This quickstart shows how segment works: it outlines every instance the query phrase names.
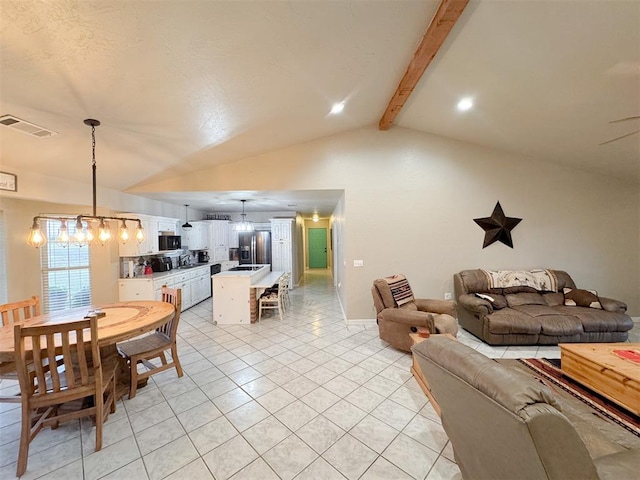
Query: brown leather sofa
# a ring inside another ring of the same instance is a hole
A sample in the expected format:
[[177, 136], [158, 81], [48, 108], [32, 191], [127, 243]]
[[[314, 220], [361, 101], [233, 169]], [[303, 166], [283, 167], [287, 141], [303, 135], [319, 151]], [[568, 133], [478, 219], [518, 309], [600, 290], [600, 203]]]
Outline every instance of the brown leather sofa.
[[[458, 307], [457, 313], [459, 325], [489, 345], [554, 345], [559, 343], [622, 342], [628, 340], [628, 332], [633, 326], [633, 321], [626, 313], [626, 304], [620, 301], [599, 297], [602, 309], [565, 305], [564, 288], [576, 289], [576, 285], [568, 273], [558, 270], [550, 270], [557, 280], [557, 292], [540, 291], [528, 286], [519, 286], [507, 288], [490, 288], [488, 278], [481, 269], [460, 271], [454, 275], [454, 289]], [[476, 294], [489, 295], [493, 301], [480, 297]]]
[[549, 389], [531, 376], [502, 365], [461, 343], [442, 336], [432, 336], [412, 348], [414, 357], [427, 380], [441, 411], [442, 425], [451, 442], [456, 462], [464, 479], [511, 480], [538, 480], [542, 479], [565, 480], [607, 479], [625, 480], [636, 479], [640, 470], [640, 450], [626, 450], [611, 441], [613, 453], [593, 459], [575, 427], [559, 409], [556, 399]]
[[457, 323], [455, 319], [456, 311], [456, 303], [449, 300], [415, 299], [399, 307], [393, 297], [388, 284], [384, 279], [376, 279], [372, 287], [372, 294], [377, 316], [380, 338], [398, 349], [409, 352], [412, 344], [409, 334], [416, 331], [419, 327], [426, 328], [432, 333], [449, 333], [456, 337], [458, 330]]

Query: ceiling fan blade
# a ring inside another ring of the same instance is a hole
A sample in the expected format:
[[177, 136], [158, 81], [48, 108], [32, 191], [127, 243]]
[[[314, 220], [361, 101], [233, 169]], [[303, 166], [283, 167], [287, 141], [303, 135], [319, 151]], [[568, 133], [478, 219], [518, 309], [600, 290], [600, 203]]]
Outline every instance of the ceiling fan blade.
[[598, 145], [603, 145], [608, 144], [621, 139], [628, 137], [632, 135], [637, 134], [640, 132], [640, 130], [636, 130], [636, 131], [617, 137], [601, 143]]
[[635, 115], [637, 116], [632, 116], [608, 122], [611, 123], [618, 123], [630, 120], [639, 119], [640, 119], [640, 115]]

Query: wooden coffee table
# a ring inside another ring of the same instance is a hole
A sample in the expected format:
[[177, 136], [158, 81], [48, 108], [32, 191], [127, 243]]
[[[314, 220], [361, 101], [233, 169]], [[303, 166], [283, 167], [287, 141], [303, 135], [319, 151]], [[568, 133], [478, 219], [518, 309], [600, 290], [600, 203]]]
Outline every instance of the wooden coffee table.
[[588, 344], [560, 344], [561, 356], [561, 369], [564, 374], [637, 415], [640, 415], [640, 364], [630, 360], [622, 358], [615, 354], [613, 350], [631, 350], [640, 351], [640, 343], [590, 343]]
[[[427, 381], [422, 372], [417, 361], [413, 357], [413, 363], [410, 370], [420, 387], [428, 398], [439, 417], [441, 414], [441, 409], [433, 396]], [[415, 333], [416, 334], [410, 334], [414, 346], [415, 345], [427, 339]], [[455, 340], [454, 336], [450, 334], [432, 334], [429, 336], [446, 336]]]

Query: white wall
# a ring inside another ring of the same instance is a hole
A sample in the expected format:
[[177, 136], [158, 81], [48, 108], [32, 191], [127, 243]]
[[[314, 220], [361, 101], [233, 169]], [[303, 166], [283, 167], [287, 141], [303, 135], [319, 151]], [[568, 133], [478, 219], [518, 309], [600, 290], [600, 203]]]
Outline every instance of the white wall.
[[[374, 318], [370, 287], [374, 278], [395, 273], [407, 274], [416, 296], [438, 298], [452, 291], [452, 274], [463, 269], [484, 267], [489, 269], [544, 267], [567, 270], [579, 287], [596, 289], [603, 295], [627, 301], [632, 315], [640, 315], [640, 294], [637, 287], [640, 276], [640, 200], [637, 185], [560, 166], [401, 128], [381, 132], [372, 127], [353, 131], [141, 187], [139, 191], [339, 189], [345, 189], [343, 200], [334, 214], [338, 240], [336, 274], [341, 285], [339, 293], [349, 319]], [[498, 243], [482, 250], [484, 232], [473, 222], [474, 218], [489, 216], [499, 200], [507, 216], [524, 218], [513, 232], [514, 249]], [[353, 267], [353, 259], [363, 259], [364, 268]], [[269, 169], [257, 168], [268, 163]]]
[[[467, 268], [514, 268], [547, 267], [567, 270], [581, 288], [595, 288], [603, 295], [627, 301], [631, 315], [640, 316], [640, 197], [637, 185], [576, 170], [400, 128], [381, 133], [372, 127], [353, 131], [143, 187], [147, 191], [344, 189], [345, 193], [330, 220], [335, 232], [334, 275], [341, 301], [350, 320], [374, 317], [370, 289], [372, 279], [394, 273], [406, 273], [417, 296], [439, 298], [452, 290], [452, 273]], [[39, 285], [39, 276], [23, 274], [39, 268], [37, 252], [23, 244], [32, 216], [38, 213], [86, 213], [91, 196], [90, 186], [50, 179], [20, 171], [20, 193], [0, 195], [0, 209], [4, 210], [7, 229], [9, 300], [31, 296]], [[134, 195], [99, 189], [97, 202], [108, 209], [183, 218], [184, 207], [165, 204]], [[482, 250], [483, 232], [472, 219], [489, 216], [499, 199], [507, 216], [524, 218], [513, 232], [514, 250], [498, 243]], [[117, 248], [96, 257], [100, 301], [116, 300]], [[353, 267], [354, 259], [363, 259], [364, 268]], [[18, 199], [32, 197], [47, 203]], [[257, 168], [268, 161], [269, 169]]]

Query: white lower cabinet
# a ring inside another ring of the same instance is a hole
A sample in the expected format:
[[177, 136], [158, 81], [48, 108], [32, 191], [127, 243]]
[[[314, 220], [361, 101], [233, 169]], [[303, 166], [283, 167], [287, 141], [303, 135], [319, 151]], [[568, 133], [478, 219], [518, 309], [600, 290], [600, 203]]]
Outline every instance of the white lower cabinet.
[[149, 300], [154, 298], [154, 287], [152, 279], [127, 279], [118, 281], [119, 295], [119, 301]]
[[162, 287], [166, 285], [168, 287], [181, 289], [182, 303], [182, 311], [183, 311], [204, 300], [210, 296], [210, 286], [211, 278], [209, 265], [198, 268], [194, 268], [189, 270], [179, 270], [174, 273], [164, 275], [160, 278], [150, 278], [120, 279], [118, 283], [120, 301], [143, 300], [162, 300]]
[[197, 277], [192, 279], [190, 284], [191, 290], [191, 295], [192, 305], [199, 303], [204, 300], [210, 296], [210, 272], [203, 273], [199, 273]]

